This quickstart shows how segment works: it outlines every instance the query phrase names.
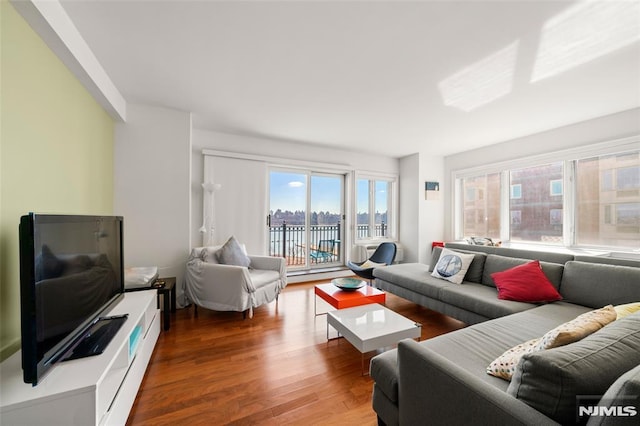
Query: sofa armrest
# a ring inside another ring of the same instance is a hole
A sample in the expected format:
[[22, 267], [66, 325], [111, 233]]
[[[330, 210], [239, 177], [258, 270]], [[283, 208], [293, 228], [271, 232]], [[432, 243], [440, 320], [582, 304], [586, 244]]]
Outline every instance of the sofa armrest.
[[265, 270], [284, 271], [286, 267], [286, 262], [284, 258], [280, 257], [267, 256], [249, 255], [250, 261], [251, 261], [250, 266], [251, 268]]
[[410, 339], [406, 339], [398, 343], [399, 393], [400, 424], [424, 424], [426, 420], [431, 425], [465, 425], [471, 422], [475, 425], [527, 425], [536, 424], [553, 425], [557, 423], [523, 402], [509, 395], [505, 392], [486, 383], [468, 371], [428, 348]]
[[280, 276], [281, 288], [284, 288], [287, 284], [287, 270], [286, 259], [281, 257], [265, 256], [249, 255], [251, 262], [250, 267], [255, 269], [264, 270], [272, 270], [278, 272]]

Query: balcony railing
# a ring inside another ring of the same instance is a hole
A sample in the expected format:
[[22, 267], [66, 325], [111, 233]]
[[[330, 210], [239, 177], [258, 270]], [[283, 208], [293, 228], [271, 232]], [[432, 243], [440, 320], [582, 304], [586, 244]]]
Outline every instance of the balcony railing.
[[387, 237], [387, 226], [384, 222], [379, 224], [375, 224], [373, 231], [373, 235], [370, 235], [369, 230], [370, 228], [368, 224], [360, 224], [356, 225], [357, 239], [362, 239], [376, 237]]
[[[341, 253], [342, 248], [341, 241], [341, 223], [333, 225], [309, 225], [309, 242], [306, 241], [306, 225], [291, 225], [284, 223], [280, 225], [270, 225], [269, 256], [284, 257], [287, 261], [287, 266], [305, 266], [308, 251], [310, 266], [339, 262], [342, 258]], [[368, 225], [356, 225], [357, 239], [364, 238], [386, 236], [386, 224], [375, 224], [374, 235], [370, 235]]]
[[288, 266], [304, 266], [307, 250], [309, 253], [309, 260], [312, 265], [335, 262], [341, 260], [341, 224], [329, 225], [311, 225], [309, 228], [309, 236], [310, 240], [307, 244], [306, 238], [305, 225], [289, 225], [283, 222], [283, 224], [270, 226], [269, 254], [273, 256], [285, 257]]

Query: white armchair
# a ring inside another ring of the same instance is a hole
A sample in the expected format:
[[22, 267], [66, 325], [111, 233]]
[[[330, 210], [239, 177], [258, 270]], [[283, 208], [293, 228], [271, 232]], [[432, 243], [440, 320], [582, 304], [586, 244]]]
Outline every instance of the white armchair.
[[192, 249], [187, 263], [185, 283], [185, 293], [188, 299], [195, 305], [196, 315], [198, 306], [208, 309], [219, 311], [234, 311], [243, 312], [244, 318], [249, 312], [249, 317], [253, 317], [253, 308], [277, 300], [279, 293], [287, 286], [286, 267], [285, 258], [249, 255], [250, 263], [249, 267], [231, 265], [218, 263], [216, 253], [222, 246], [212, 247], [201, 247]]

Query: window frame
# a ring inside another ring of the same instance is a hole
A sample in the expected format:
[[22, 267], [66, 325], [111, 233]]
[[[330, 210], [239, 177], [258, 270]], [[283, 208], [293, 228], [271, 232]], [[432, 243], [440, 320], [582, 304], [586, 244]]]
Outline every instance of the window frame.
[[[398, 175], [380, 174], [365, 172], [356, 172], [354, 178], [353, 190], [352, 229], [352, 239], [354, 243], [361, 244], [369, 242], [390, 241], [398, 241]], [[387, 236], [370, 236], [359, 239], [357, 229], [358, 223], [357, 219], [358, 211], [358, 182], [361, 180], [367, 180], [369, 189], [368, 203], [369, 213], [369, 229], [375, 229], [375, 207], [376, 203], [375, 196], [375, 190], [376, 182], [384, 181], [389, 183], [388, 187], [390, 192], [387, 196], [387, 222], [386, 224]]]
[[[629, 154], [639, 152], [640, 134], [631, 137], [592, 144], [585, 146], [489, 164], [476, 167], [450, 171], [453, 184], [452, 204], [453, 218], [450, 231], [456, 240], [461, 240], [468, 236], [463, 235], [463, 216], [465, 195], [462, 180], [488, 174], [501, 173], [500, 222], [500, 239], [504, 245], [511, 245], [510, 232], [511, 216], [509, 210], [509, 202], [512, 198], [513, 192], [509, 177], [510, 170], [538, 166], [554, 162], [563, 161], [564, 169], [562, 182], [563, 202], [562, 223], [563, 231], [562, 246], [555, 244], [554, 247], [564, 247], [568, 249], [581, 249], [631, 251], [628, 247], [620, 246], [590, 245], [578, 245], [576, 234], [576, 214], [577, 200], [574, 185], [576, 173], [577, 161], [600, 156]], [[513, 244], [522, 245], [551, 246], [549, 243], [533, 241], [514, 241]], [[615, 175], [611, 183], [615, 191], [617, 186]]]

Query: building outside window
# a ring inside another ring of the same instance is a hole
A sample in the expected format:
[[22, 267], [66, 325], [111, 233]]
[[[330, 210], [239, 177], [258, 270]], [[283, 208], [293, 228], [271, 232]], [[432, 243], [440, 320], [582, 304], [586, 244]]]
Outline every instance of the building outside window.
[[[457, 218], [455, 232], [456, 238], [469, 238], [475, 236], [482, 236], [507, 242], [511, 241], [598, 248], [638, 249], [640, 245], [640, 153], [636, 139], [608, 144], [604, 143], [595, 148], [582, 148], [591, 155], [581, 155], [577, 153], [548, 154], [545, 158], [554, 160], [550, 161], [538, 160], [539, 164], [521, 167], [526, 161], [521, 160], [512, 162], [519, 167], [499, 166], [487, 166], [491, 173], [460, 171], [456, 186], [460, 196], [456, 200]], [[621, 146], [627, 148], [615, 153], [615, 146]], [[604, 155], [592, 155], [599, 150], [605, 151]], [[563, 156], [558, 162], [554, 159]], [[509, 189], [504, 193], [501, 188]]]
[[463, 179], [463, 192], [465, 196], [463, 203], [463, 224], [464, 234], [469, 237], [475, 236], [480, 237], [499, 238], [500, 234], [500, 173], [496, 173]]
[[620, 154], [588, 158], [577, 161], [576, 172], [577, 189], [576, 194], [577, 213], [576, 222], [576, 242], [580, 245], [611, 246], [635, 248], [640, 247], [640, 152]]
[[[563, 204], [562, 190], [563, 168], [562, 162], [545, 165], [511, 170], [509, 176], [513, 195], [513, 188], [519, 188], [518, 197], [511, 197], [509, 211], [518, 211], [520, 216], [518, 225], [512, 223], [510, 231], [511, 241], [528, 241], [558, 244], [563, 242], [562, 224], [561, 213], [558, 219], [558, 212], [562, 212]], [[550, 191], [549, 187], [558, 187], [557, 182], [559, 182], [560, 191]]]

